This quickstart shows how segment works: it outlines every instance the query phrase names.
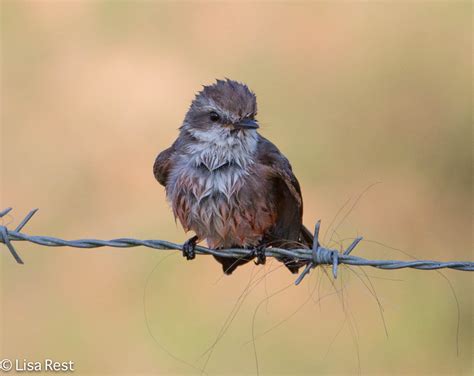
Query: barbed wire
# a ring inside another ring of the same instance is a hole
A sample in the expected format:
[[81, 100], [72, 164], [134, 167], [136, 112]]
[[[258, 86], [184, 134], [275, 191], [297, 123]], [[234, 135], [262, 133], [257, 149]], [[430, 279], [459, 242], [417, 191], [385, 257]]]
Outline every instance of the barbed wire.
[[[474, 271], [474, 262], [468, 261], [452, 261], [444, 262], [428, 260], [403, 261], [397, 260], [371, 260], [356, 256], [350, 254], [363, 238], [358, 236], [347, 249], [341, 253], [336, 250], [323, 247], [319, 242], [320, 220], [316, 223], [312, 248], [290, 249], [271, 247], [260, 249], [258, 252], [265, 257], [288, 257], [298, 261], [307, 261], [306, 267], [296, 280], [294, 284], [298, 285], [309, 272], [313, 268], [319, 265], [332, 265], [333, 276], [337, 279], [338, 265], [342, 264], [373, 267], [381, 269], [390, 270], [405, 268], [410, 268], [422, 270], [430, 270], [446, 268], [463, 271]], [[86, 249], [104, 247], [127, 248], [141, 246], [161, 250], [182, 250], [184, 245], [162, 240], [143, 240], [131, 238], [120, 238], [109, 240], [88, 239], [66, 240], [49, 236], [36, 236], [23, 233], [22, 230], [38, 209], [31, 210], [14, 230], [10, 230], [5, 225], [0, 225], [0, 243], [4, 243], [18, 264], [24, 263], [11, 242], [24, 241], [43, 246], [54, 247], [70, 247]], [[197, 254], [239, 258], [248, 257], [258, 257], [257, 252], [253, 249], [238, 248], [222, 249], [216, 250], [196, 245], [195, 250]], [[8, 208], [0, 212], [0, 218], [9, 213], [13, 208]]]

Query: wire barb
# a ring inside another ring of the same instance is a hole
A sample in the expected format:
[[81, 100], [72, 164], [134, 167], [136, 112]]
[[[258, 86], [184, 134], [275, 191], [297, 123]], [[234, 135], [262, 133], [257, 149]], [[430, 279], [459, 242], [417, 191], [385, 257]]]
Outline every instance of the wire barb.
[[[295, 285], [298, 285], [310, 271], [310, 270], [318, 265], [332, 265], [333, 278], [337, 279], [338, 266], [340, 262], [339, 253], [335, 250], [328, 249], [320, 245], [319, 240], [319, 232], [320, 228], [321, 220], [318, 220], [315, 227], [313, 242], [312, 247], [312, 260], [308, 263], [303, 271], [300, 275], [295, 281]], [[352, 251], [358, 244], [363, 238], [358, 236], [351, 244], [343, 253], [343, 255], [349, 255]]]
[[[8, 229], [4, 226], [0, 226], [0, 238], [1, 242], [5, 244], [16, 261], [20, 264], [24, 264], [24, 263], [18, 254], [13, 246], [10, 241]], [[6, 208], [6, 209], [0, 212], [0, 218], [1, 218], [9, 213], [12, 209], [13, 208]], [[25, 219], [21, 222], [24, 223], [21, 227], [21, 223], [18, 227], [16, 227], [21, 229], [26, 223], [29, 219]]]
[[[269, 247], [259, 249], [259, 257], [289, 257], [299, 261], [307, 262], [305, 268], [295, 282], [297, 286], [313, 268], [319, 265], [331, 265], [334, 278], [337, 278], [338, 265], [342, 264], [362, 266], [369, 266], [381, 269], [391, 270], [405, 268], [411, 268], [421, 270], [430, 270], [446, 268], [462, 271], [474, 271], [474, 261], [455, 261], [445, 262], [426, 260], [407, 261], [391, 260], [372, 260], [350, 255], [363, 238], [357, 237], [344, 252], [340, 253], [336, 250], [325, 248], [319, 243], [319, 233], [321, 221], [317, 221], [315, 228], [312, 249], [286, 249]], [[66, 240], [48, 236], [35, 236], [26, 234], [21, 231], [38, 209], [31, 210], [14, 230], [9, 230], [5, 225], [0, 225], [0, 243], [4, 243], [18, 264], [24, 264], [11, 242], [24, 241], [39, 245], [51, 247], [59, 247], [63, 246], [88, 249], [103, 247], [128, 248], [142, 246], [159, 250], [182, 250], [183, 245], [161, 240], [144, 240], [129, 238], [123, 238], [108, 240], [88, 239]], [[195, 246], [196, 254], [238, 258], [257, 256], [253, 249], [236, 248], [226, 249], [211, 249], [200, 246]], [[0, 212], [0, 218], [8, 214], [12, 209], [8, 208]]]

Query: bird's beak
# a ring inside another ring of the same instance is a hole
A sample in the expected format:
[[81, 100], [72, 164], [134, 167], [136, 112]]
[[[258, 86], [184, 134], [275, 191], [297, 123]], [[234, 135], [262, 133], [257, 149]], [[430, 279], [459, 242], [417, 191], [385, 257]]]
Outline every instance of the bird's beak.
[[248, 119], [243, 119], [238, 122], [239, 123], [234, 124], [234, 127], [238, 129], [255, 129], [259, 128], [258, 122], [256, 120]]

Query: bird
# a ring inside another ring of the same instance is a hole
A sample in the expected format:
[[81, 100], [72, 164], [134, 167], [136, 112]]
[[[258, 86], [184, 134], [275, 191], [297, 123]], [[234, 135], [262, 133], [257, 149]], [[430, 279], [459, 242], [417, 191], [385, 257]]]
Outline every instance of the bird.
[[[257, 97], [246, 84], [226, 78], [217, 80], [212, 84], [205, 86], [195, 96], [179, 129], [179, 135], [170, 147], [158, 154], [153, 165], [154, 177], [165, 189], [166, 195], [174, 214], [186, 232], [192, 231], [196, 234], [183, 244], [183, 256], [190, 260], [195, 257], [195, 246], [204, 240], [211, 249], [245, 248], [253, 250], [250, 256], [241, 258], [213, 256], [221, 264], [224, 274], [230, 274], [238, 267], [256, 258], [256, 264], [265, 264], [264, 247], [302, 248], [311, 246], [313, 234], [302, 224], [303, 202], [300, 185], [293, 172], [291, 164], [275, 145], [258, 132], [260, 126], [257, 117]], [[279, 261], [283, 262], [292, 273], [297, 273], [303, 262], [290, 257], [279, 257]]]

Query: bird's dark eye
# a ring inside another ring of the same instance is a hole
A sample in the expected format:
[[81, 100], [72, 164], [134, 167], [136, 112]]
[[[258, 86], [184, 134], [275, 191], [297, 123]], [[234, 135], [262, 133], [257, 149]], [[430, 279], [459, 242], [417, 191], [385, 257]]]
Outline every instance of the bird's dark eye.
[[209, 115], [210, 116], [210, 120], [214, 122], [216, 122], [221, 119], [220, 118], [219, 114], [214, 111], [211, 111]]

